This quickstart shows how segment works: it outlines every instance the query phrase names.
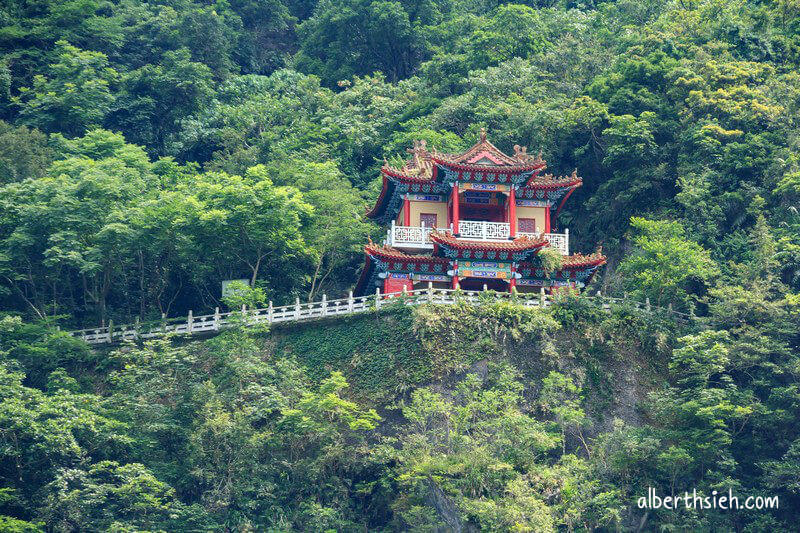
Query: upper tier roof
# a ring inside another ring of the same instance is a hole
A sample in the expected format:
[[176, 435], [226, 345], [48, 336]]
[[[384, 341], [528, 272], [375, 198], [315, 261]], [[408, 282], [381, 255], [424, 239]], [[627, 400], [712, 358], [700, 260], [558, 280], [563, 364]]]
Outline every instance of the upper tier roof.
[[465, 152], [458, 154], [439, 153], [434, 149], [429, 151], [424, 140], [415, 141], [413, 147], [407, 151], [413, 156], [400, 168], [390, 167], [387, 161], [383, 168], [384, 173], [393, 177], [408, 180], [422, 181], [434, 179], [435, 175], [435, 166], [439, 165], [456, 170], [463, 170], [492, 171], [500, 173], [515, 173], [545, 169], [546, 165], [540, 154], [533, 156], [527, 153], [527, 148], [514, 145], [514, 155], [507, 155], [486, 139], [486, 129], [481, 129], [479, 141]]
[[454, 183], [482, 183], [515, 188], [517, 197], [523, 199], [546, 200], [554, 202], [582, 184], [582, 180], [575, 171], [569, 176], [555, 177], [551, 174], [539, 175], [547, 166], [540, 154], [533, 156], [528, 154], [526, 147], [514, 146], [514, 155], [507, 155], [487, 140], [485, 130], [481, 130], [479, 141], [462, 154], [445, 154], [428, 149], [425, 140], [417, 140], [408, 151], [412, 156], [399, 168], [391, 166], [386, 161], [381, 170], [383, 180], [381, 192], [373, 208], [367, 213], [368, 217], [387, 223], [396, 216], [402, 206], [402, 196], [406, 193], [437, 194], [449, 194]]
[[535, 157], [528, 154], [526, 147], [514, 146], [514, 156], [509, 156], [500, 150], [487, 139], [485, 128], [482, 128], [478, 142], [465, 152], [461, 154], [438, 154], [434, 152], [433, 158], [438, 162], [464, 166], [499, 167], [525, 167], [534, 166], [543, 169], [545, 165], [540, 153]]

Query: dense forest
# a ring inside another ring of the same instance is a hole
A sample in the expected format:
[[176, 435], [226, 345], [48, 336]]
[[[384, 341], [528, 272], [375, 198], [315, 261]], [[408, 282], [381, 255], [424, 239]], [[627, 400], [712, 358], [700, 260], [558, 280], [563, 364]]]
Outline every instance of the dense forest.
[[[0, 529], [11, 531], [579, 531], [794, 531], [800, 518], [800, 28], [798, 0], [547, 0], [513, 3], [479, 0], [8, 0], [0, 3]], [[584, 180], [556, 222], [570, 229], [574, 249], [589, 252], [599, 243], [610, 260], [587, 290], [653, 302], [653, 315], [622, 305], [605, 312], [585, 296], [565, 296], [548, 310], [531, 310], [510, 303], [386, 309], [357, 318], [280, 329], [236, 328], [206, 341], [165, 340], [95, 352], [64, 330], [240, 307], [220, 296], [222, 280], [248, 278], [250, 304], [339, 297], [354, 285], [363, 261], [363, 244], [384, 231], [363, 216], [379, 191], [383, 160], [399, 161], [417, 138], [444, 152], [472, 146], [482, 127], [503, 151], [517, 143], [543, 155], [552, 173], [578, 172]], [[781, 497], [779, 510], [643, 510], [635, 504], [652, 486], [662, 496], [690, 491]], [[693, 316], [678, 322], [667, 308]]]

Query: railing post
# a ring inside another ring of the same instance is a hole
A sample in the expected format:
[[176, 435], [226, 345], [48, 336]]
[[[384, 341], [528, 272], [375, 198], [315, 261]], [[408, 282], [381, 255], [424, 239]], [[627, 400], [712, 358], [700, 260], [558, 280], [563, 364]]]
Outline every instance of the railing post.
[[389, 244], [390, 246], [394, 246], [395, 242], [395, 227], [396, 223], [393, 219], [391, 223], [390, 235]]
[[540, 307], [544, 307], [545, 305], [545, 290], [543, 286], [540, 289], [539, 301]]
[[323, 294], [322, 299], [322, 316], [327, 316], [327, 298], [326, 294]]
[[269, 300], [268, 309], [268, 324], [272, 324], [274, 320], [274, 311], [273, 302]]
[[112, 343], [113, 341], [113, 320], [110, 319], [108, 325], [108, 343]]
[[348, 313], [353, 313], [354, 311], [354, 301], [353, 292], [351, 289], [348, 294]]
[[295, 306], [295, 320], [300, 320], [301, 312], [300, 300], [299, 297], [296, 297]]
[[166, 333], [167, 325], [166, 314], [167, 313], [162, 313], [161, 315], [162, 327], [162, 331], [165, 335]]
[[483, 290], [485, 293], [488, 289], [488, 288], [487, 284], [483, 284]]
[[218, 331], [220, 328], [220, 312], [219, 307], [215, 307], [214, 318], [213, 326], [215, 331]]
[[434, 298], [433, 291], [433, 286], [432, 282], [428, 282], [427, 292], [428, 302], [433, 302], [433, 296]]
[[375, 302], [376, 310], [380, 309], [381, 301], [380, 287], [376, 287], [375, 298]]
[[140, 337], [139, 333], [140, 327], [140, 319], [138, 315], [135, 317], [134, 328], [134, 337], [137, 341]]
[[190, 335], [191, 334], [193, 329], [193, 314], [192, 310], [189, 310], [187, 318], [187, 331]]
[[651, 303], [649, 297], [646, 297], [646, 303], [645, 301], [646, 309], [649, 313], [651, 310]]

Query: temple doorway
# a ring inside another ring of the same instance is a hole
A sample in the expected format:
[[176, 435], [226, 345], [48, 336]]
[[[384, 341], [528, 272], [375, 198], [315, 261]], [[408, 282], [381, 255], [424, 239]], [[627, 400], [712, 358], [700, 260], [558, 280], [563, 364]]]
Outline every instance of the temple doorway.
[[460, 280], [460, 286], [462, 290], [471, 291], [479, 291], [483, 290], [483, 286], [486, 285], [488, 290], [500, 292], [508, 292], [508, 282], [504, 280], [498, 279], [474, 278], [465, 278]]

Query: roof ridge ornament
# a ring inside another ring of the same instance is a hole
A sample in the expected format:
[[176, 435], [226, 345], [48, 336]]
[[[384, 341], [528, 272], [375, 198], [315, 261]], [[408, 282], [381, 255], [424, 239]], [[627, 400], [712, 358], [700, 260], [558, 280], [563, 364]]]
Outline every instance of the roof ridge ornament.
[[487, 130], [485, 127], [481, 127], [480, 130], [480, 142], [486, 142], [487, 140]]

